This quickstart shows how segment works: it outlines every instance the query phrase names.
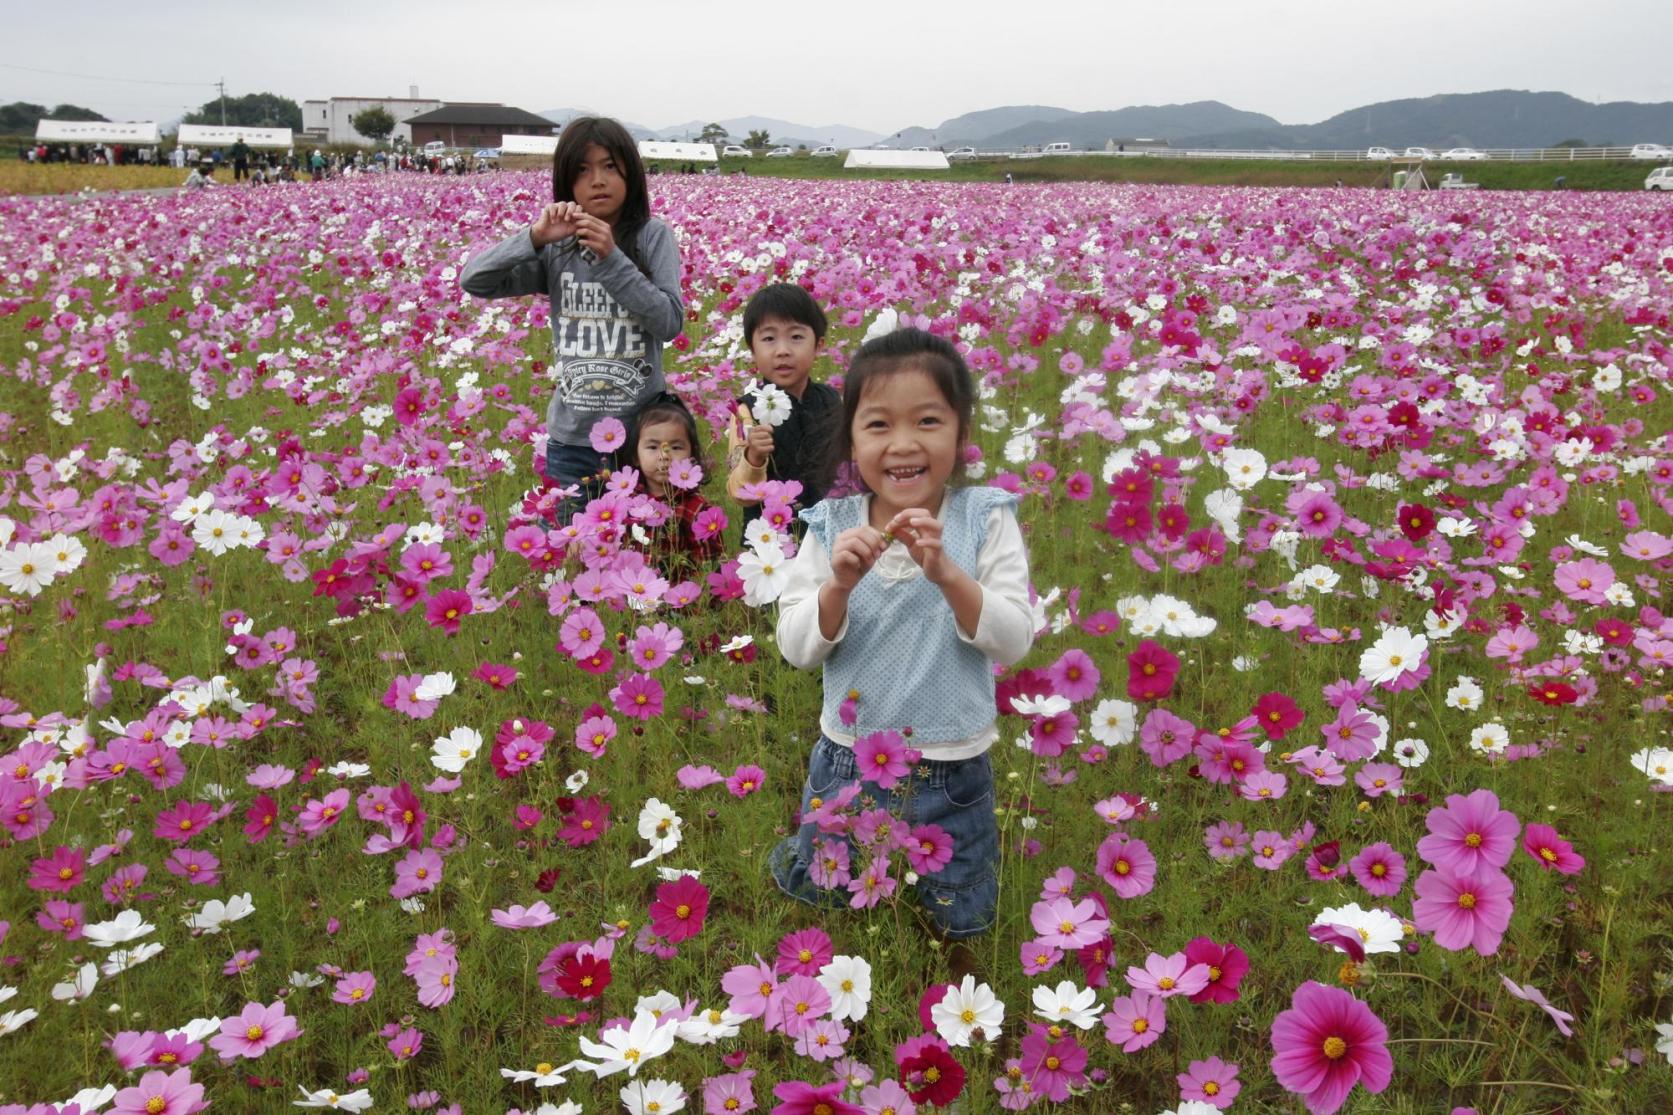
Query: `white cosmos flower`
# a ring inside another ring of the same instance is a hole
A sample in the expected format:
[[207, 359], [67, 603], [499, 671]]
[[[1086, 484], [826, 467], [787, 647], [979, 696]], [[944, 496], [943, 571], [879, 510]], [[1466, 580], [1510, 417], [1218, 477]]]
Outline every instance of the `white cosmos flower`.
[[1020, 695], [1012, 699], [1013, 706], [1022, 716], [1052, 717], [1068, 711], [1072, 708], [1072, 702], [1066, 697], [1053, 693], [1037, 697], [1030, 695]]
[[88, 962], [80, 967], [70, 980], [56, 984], [51, 991], [52, 998], [59, 1001], [80, 1001], [87, 998], [98, 983], [98, 972], [96, 963]]
[[0, 551], [0, 586], [12, 592], [35, 596], [52, 583], [56, 564], [47, 546], [40, 543], [23, 543], [8, 550]]
[[188, 927], [209, 934], [219, 933], [224, 926], [242, 919], [255, 911], [250, 892], [231, 897], [224, 902], [218, 899], [212, 899], [204, 903], [196, 913], [187, 915], [183, 920]]
[[55, 576], [63, 576], [74, 572], [85, 558], [87, 551], [85, 545], [77, 538], [60, 532], [54, 534], [44, 544], [53, 559]]
[[759, 607], [777, 600], [789, 579], [790, 564], [779, 546], [771, 545], [759, 549], [751, 548], [740, 557], [738, 563], [738, 575], [745, 585], [745, 602], [754, 607]]
[[565, 1083], [567, 1078], [549, 1063], [541, 1062], [531, 1070], [500, 1068], [502, 1077], [516, 1083], [531, 1083], [540, 1088], [551, 1087]]
[[1235, 543], [1242, 542], [1242, 533], [1240, 519], [1245, 502], [1240, 494], [1231, 488], [1216, 490], [1205, 497], [1204, 508], [1206, 514], [1215, 521], [1230, 542]]
[[644, 856], [631, 862], [630, 867], [642, 866], [674, 850], [681, 843], [683, 822], [676, 812], [668, 805], [654, 797], [647, 800], [639, 815], [637, 828], [639, 836], [650, 843], [650, 851]]
[[456, 727], [445, 737], [437, 737], [434, 742], [431, 759], [432, 765], [445, 772], [459, 774], [468, 762], [476, 757], [483, 743], [483, 737], [475, 730], [468, 727]]
[[677, 1023], [676, 1036], [681, 1040], [691, 1044], [702, 1045], [711, 1044], [737, 1036], [743, 1025], [751, 1020], [749, 1016], [738, 1014], [728, 1009], [710, 1008], [706, 1010], [694, 1011], [690, 1017]]
[[769, 383], [761, 386], [755, 395], [755, 401], [751, 411], [757, 423], [776, 428], [789, 418], [792, 408], [792, 401], [789, 394], [775, 384]]
[[1065, 980], [1058, 983], [1055, 988], [1040, 986], [1033, 989], [1032, 996], [1036, 1014], [1051, 1024], [1070, 1024], [1081, 1030], [1088, 1030], [1096, 1024], [1099, 1014], [1096, 992], [1090, 988], [1080, 988], [1072, 981]]
[[1328, 594], [1340, 583], [1340, 575], [1329, 567], [1321, 564], [1315, 564], [1299, 572], [1293, 580], [1309, 589]]
[[1226, 450], [1221, 456], [1220, 466], [1227, 474], [1228, 485], [1239, 491], [1247, 491], [1264, 478], [1267, 472], [1267, 463], [1263, 454], [1254, 449], [1238, 447]]
[[1394, 627], [1386, 631], [1368, 648], [1361, 655], [1359, 665], [1360, 676], [1375, 684], [1389, 683], [1418, 668], [1428, 645], [1427, 637], [1414, 634], [1402, 627]]
[[648, 1079], [643, 1081], [635, 1080], [621, 1088], [618, 1094], [628, 1115], [671, 1115], [684, 1109], [688, 1097], [681, 1086], [676, 1082], [660, 1079]]
[[832, 1016], [833, 1021], [862, 1020], [867, 1013], [872, 992], [872, 970], [869, 962], [860, 957], [837, 955], [820, 970], [817, 980], [830, 995]]
[[1107, 747], [1119, 746], [1131, 743], [1136, 733], [1136, 706], [1129, 702], [1113, 698], [1101, 701], [1091, 713], [1089, 730], [1095, 740]]
[[38, 1017], [38, 1011], [33, 1008], [27, 1008], [17, 1011], [7, 1011], [0, 1014], [0, 1038], [13, 1033]]
[[371, 1109], [375, 1098], [367, 1089], [361, 1089], [348, 1093], [338, 1093], [330, 1089], [310, 1091], [305, 1086], [297, 1085], [304, 1098], [295, 1102], [293, 1106], [312, 1108], [327, 1108], [355, 1112], [363, 1112]]
[[758, 517], [747, 525], [744, 535], [746, 545], [755, 550], [773, 547], [781, 548], [785, 540], [765, 518]]
[[931, 1016], [938, 1034], [951, 1046], [968, 1047], [975, 1036], [987, 1040], [1000, 1034], [1006, 1009], [987, 984], [977, 984], [973, 975], [966, 974], [960, 985], [950, 988], [943, 998], [931, 1009]]
[[118, 950], [111, 953], [109, 957], [101, 966], [101, 971], [104, 976], [113, 976], [139, 965], [161, 953], [164, 949], [164, 944], [152, 942], [139, 945], [132, 949]]
[[197, 518], [215, 507], [215, 498], [211, 493], [205, 492], [197, 495], [185, 497], [169, 515], [173, 521], [183, 523], [193, 523]]
[[1463, 711], [1469, 711], [1481, 707], [1484, 693], [1479, 684], [1470, 676], [1460, 675], [1449, 689], [1444, 699], [1447, 706]]
[[438, 700], [453, 693], [456, 688], [456, 680], [452, 674], [444, 671], [425, 675], [413, 694], [422, 701]]
[[74, 1105], [84, 1112], [98, 1112], [115, 1097], [117, 1090], [116, 1085], [105, 1085], [98, 1087], [92, 1087], [80, 1090], [74, 1095], [59, 1102], [58, 1106], [63, 1109], [67, 1109]]
[[145, 921], [138, 910], [122, 910], [114, 919], [98, 923], [89, 924], [84, 927], [83, 935], [93, 945], [103, 948], [110, 948], [149, 934], [155, 930], [155, 926]]
[[195, 543], [211, 555], [222, 556], [237, 543], [238, 524], [234, 515], [218, 509], [212, 509], [198, 516], [194, 521], [192, 537]]
[[1397, 764], [1404, 768], [1413, 769], [1421, 766], [1429, 757], [1429, 749], [1426, 742], [1417, 738], [1403, 738], [1394, 744], [1393, 755]]
[[1639, 750], [1631, 756], [1630, 762], [1633, 767], [1646, 775], [1656, 784], [1673, 786], [1673, 749], [1658, 747]]
[[1404, 936], [1404, 927], [1400, 919], [1383, 909], [1364, 910], [1356, 902], [1339, 907], [1322, 909], [1311, 924], [1343, 926], [1358, 933], [1367, 954], [1400, 952]]
[[652, 1014], [642, 1013], [635, 1016], [629, 1027], [614, 1026], [601, 1031], [599, 1043], [582, 1035], [579, 1040], [580, 1050], [594, 1061], [577, 1060], [565, 1065], [563, 1069], [577, 1069], [590, 1072], [601, 1078], [625, 1070], [631, 1078], [647, 1062], [671, 1050], [678, 1023], [661, 1024]]
[[1504, 752], [1510, 741], [1509, 733], [1502, 724], [1496, 721], [1491, 721], [1475, 728], [1469, 737], [1469, 745], [1473, 750], [1486, 754], [1498, 754]]

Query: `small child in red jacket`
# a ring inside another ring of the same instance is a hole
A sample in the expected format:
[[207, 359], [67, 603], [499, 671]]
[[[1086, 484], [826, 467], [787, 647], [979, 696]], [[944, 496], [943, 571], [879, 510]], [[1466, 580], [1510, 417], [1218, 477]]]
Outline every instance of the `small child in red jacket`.
[[720, 556], [727, 522], [724, 512], [703, 499], [696, 486], [680, 484], [681, 478], [704, 473], [696, 419], [678, 397], [665, 391], [648, 399], [628, 420], [624, 445], [618, 454], [618, 464], [635, 468], [641, 474], [637, 490], [660, 500], [672, 509], [674, 517], [657, 529], [656, 553], [684, 556], [700, 564]]

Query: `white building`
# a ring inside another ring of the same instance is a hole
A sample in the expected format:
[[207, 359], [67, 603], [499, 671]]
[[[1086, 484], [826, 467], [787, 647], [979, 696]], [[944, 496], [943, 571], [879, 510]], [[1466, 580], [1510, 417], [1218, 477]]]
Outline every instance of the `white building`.
[[357, 132], [350, 123], [354, 116], [370, 107], [382, 107], [398, 121], [391, 138], [411, 141], [411, 131], [405, 122], [412, 117], [442, 107], [443, 101], [419, 98], [417, 86], [412, 86], [408, 98], [334, 97], [324, 100], [309, 100], [302, 103], [303, 138], [318, 143], [369, 146], [374, 142]]

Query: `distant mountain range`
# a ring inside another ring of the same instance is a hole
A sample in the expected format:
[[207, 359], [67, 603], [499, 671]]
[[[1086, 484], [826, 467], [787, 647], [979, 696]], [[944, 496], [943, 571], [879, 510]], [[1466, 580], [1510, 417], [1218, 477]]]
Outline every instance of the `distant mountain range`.
[[[1356, 149], [1373, 145], [1496, 148], [1553, 146], [1574, 140], [1586, 145], [1625, 145], [1642, 142], [1673, 143], [1673, 102], [1591, 104], [1564, 93], [1502, 90], [1386, 101], [1345, 111], [1316, 124], [1286, 125], [1269, 116], [1210, 101], [1087, 112], [1038, 105], [1001, 107], [959, 115], [933, 128], [912, 126], [887, 134], [836, 124], [810, 125], [756, 116], [718, 120], [733, 141], [742, 141], [751, 131], [766, 130], [774, 145], [860, 147], [883, 143], [899, 148], [925, 146], [948, 149], [968, 145], [983, 149], [1009, 149], [1067, 141], [1078, 149], [1102, 149], [1106, 143], [1147, 139], [1181, 147], [1216, 149]], [[699, 119], [659, 129], [623, 121], [637, 139], [694, 139], [710, 121]], [[558, 124], [586, 113], [584, 109], [553, 109], [540, 113]]]

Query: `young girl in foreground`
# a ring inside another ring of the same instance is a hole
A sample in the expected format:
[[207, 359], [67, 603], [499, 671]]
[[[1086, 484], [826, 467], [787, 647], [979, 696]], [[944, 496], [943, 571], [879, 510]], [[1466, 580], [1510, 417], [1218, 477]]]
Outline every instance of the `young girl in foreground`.
[[[797, 668], [824, 667], [821, 731], [802, 796], [801, 816], [857, 781], [855, 740], [880, 731], [912, 729], [908, 742], [924, 759], [889, 792], [865, 782], [861, 795], [915, 825], [938, 824], [954, 841], [952, 860], [939, 871], [921, 876], [918, 889], [928, 911], [947, 938], [973, 937], [991, 927], [997, 902], [997, 842], [989, 748], [997, 737], [993, 664], [1010, 665], [1023, 657], [1033, 641], [1027, 558], [1011, 495], [992, 487], [949, 486], [961, 474], [973, 411], [973, 388], [967, 366], [951, 343], [910, 328], [880, 337], [861, 348], [843, 383], [843, 422], [835, 434], [838, 460], [852, 460], [865, 489], [860, 495], [822, 502], [801, 514], [809, 527], [782, 594], [777, 636], [783, 656]], [[779, 886], [790, 896], [816, 903], [822, 895], [808, 875], [818, 826], [806, 822], [772, 854], [772, 869]], [[841, 706], [856, 692], [852, 724], [845, 723]]]
[[625, 419], [645, 400], [666, 389], [661, 364], [662, 345], [680, 334], [685, 319], [680, 290], [681, 265], [673, 233], [664, 223], [651, 217], [645, 170], [632, 137], [616, 120], [583, 116], [567, 124], [554, 152], [552, 200], [533, 224], [469, 260], [460, 279], [463, 289], [480, 298], [547, 294], [555, 348], [553, 371], [556, 388], [547, 410], [546, 476], [561, 485], [575, 485], [595, 477], [608, 462], [590, 443], [590, 428], [603, 417]]

